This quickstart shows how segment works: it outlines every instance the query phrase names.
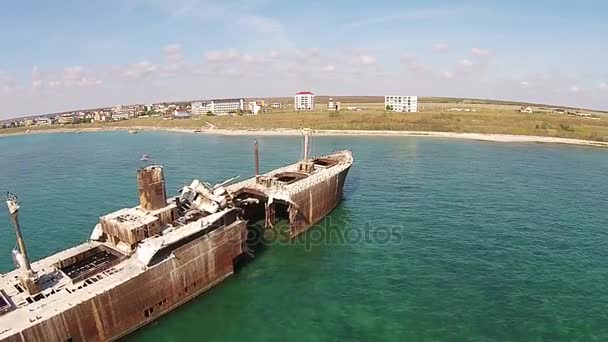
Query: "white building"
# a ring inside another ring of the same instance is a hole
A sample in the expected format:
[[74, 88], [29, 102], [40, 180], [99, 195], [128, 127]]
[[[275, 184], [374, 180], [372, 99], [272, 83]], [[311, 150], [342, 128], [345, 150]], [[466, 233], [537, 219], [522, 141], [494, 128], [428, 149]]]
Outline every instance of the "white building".
[[244, 110], [244, 98], [239, 98], [237, 99], [223, 99], [211, 100], [208, 106], [210, 111], [215, 115], [224, 115], [233, 114]]
[[245, 109], [245, 102], [243, 98], [237, 98], [235, 99], [218, 99], [202, 102], [195, 102], [191, 103], [191, 111], [193, 116], [200, 116], [207, 115], [208, 112], [210, 112], [214, 115], [223, 115], [234, 114]]
[[297, 110], [313, 110], [315, 109], [315, 105], [314, 94], [310, 92], [306, 91], [304, 92], [298, 92], [294, 97], [294, 109]]
[[418, 112], [418, 96], [385, 96], [385, 109], [400, 112]]
[[327, 108], [328, 111], [339, 111], [341, 108], [340, 102], [338, 101], [334, 101], [334, 99], [333, 98], [329, 98]]
[[262, 107], [259, 103], [258, 101], [248, 102], [248, 106], [249, 112], [250, 110], [252, 114], [256, 115], [261, 111]]
[[52, 124], [52, 120], [50, 118], [44, 117], [38, 117], [35, 121], [37, 126], [46, 125], [50, 125]]
[[192, 103], [191, 104], [191, 112], [193, 117], [198, 117], [207, 115], [208, 112], [212, 111], [209, 105], [209, 104], [201, 102], [194, 102]]

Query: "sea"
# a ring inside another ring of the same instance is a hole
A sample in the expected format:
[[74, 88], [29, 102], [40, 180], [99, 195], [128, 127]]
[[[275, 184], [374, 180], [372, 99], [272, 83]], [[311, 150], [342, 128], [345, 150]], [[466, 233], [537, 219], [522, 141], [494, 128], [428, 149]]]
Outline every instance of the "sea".
[[[593, 341], [608, 341], [608, 149], [550, 144], [485, 142], [419, 137], [381, 137], [313, 136], [311, 153], [319, 155], [342, 149], [352, 149], [355, 159], [344, 188], [344, 200], [330, 215], [295, 242], [271, 242], [253, 258], [239, 267], [233, 277], [155, 322], [125, 337], [124, 341]], [[150, 162], [164, 165], [170, 195], [195, 178], [215, 184], [233, 176], [250, 177], [254, 174], [253, 139], [259, 140], [261, 171], [268, 171], [301, 158], [302, 138], [297, 136], [222, 136], [160, 132], [97, 132], [44, 134], [0, 138], [0, 190], [13, 192], [20, 197], [22, 230], [31, 259], [38, 259], [85, 241], [101, 215], [137, 203], [136, 170]], [[16, 244], [6, 211], [0, 207], [0, 273], [13, 269], [10, 251]], [[144, 153], [152, 158], [147, 162], [139, 160]]]

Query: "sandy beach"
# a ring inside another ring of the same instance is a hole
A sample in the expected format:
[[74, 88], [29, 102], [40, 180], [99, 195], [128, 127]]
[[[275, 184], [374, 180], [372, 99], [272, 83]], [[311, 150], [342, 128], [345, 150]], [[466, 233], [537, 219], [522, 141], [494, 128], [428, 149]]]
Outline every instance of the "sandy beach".
[[[552, 143], [587, 146], [602, 147], [608, 147], [608, 142], [540, 136], [497, 134], [471, 133], [440, 132], [424, 131], [400, 131], [378, 130], [314, 130], [314, 134], [318, 136], [376, 136], [399, 137], [406, 136], [440, 138], [477, 140], [481, 141], [525, 143]], [[201, 130], [196, 130], [184, 128], [154, 127], [145, 126], [139, 127], [132, 127], [125, 127], [65, 128], [38, 130], [27, 132], [0, 133], [0, 137], [37, 134], [80, 132], [121, 131], [135, 130], [139, 132], [146, 131], [162, 131], [194, 134], [250, 136], [288, 136], [301, 135], [303, 131], [295, 129], [274, 129], [264, 130], [242, 129], [224, 129], [216, 128]]]

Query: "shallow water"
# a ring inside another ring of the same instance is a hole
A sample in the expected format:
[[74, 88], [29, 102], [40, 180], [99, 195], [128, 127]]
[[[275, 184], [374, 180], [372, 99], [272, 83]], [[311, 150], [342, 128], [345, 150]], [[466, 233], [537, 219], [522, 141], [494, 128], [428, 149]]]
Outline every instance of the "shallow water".
[[[320, 154], [343, 148], [353, 149], [356, 160], [347, 180], [344, 201], [324, 222], [306, 233], [300, 243], [272, 245], [225, 282], [153, 324], [125, 338], [129, 340], [181, 341], [186, 340], [226, 341], [371, 340], [603, 340], [608, 338], [608, 234], [606, 230], [608, 183], [604, 174], [608, 167], [608, 150], [582, 147], [532, 144], [508, 144], [408, 137], [314, 137], [313, 153]], [[143, 164], [139, 159], [144, 152], [166, 167], [167, 188], [173, 192], [194, 177], [217, 183], [236, 174], [246, 177], [253, 173], [252, 137], [216, 136], [152, 132], [130, 135], [124, 132], [46, 134], [0, 138], [0, 190], [12, 190], [22, 198], [21, 222], [31, 258], [37, 259], [86, 240], [99, 215], [137, 203], [135, 170]], [[301, 141], [296, 137], [259, 137], [262, 170], [269, 170], [300, 158]], [[16, 243], [5, 210], [0, 210], [0, 272], [11, 269], [10, 251]]]

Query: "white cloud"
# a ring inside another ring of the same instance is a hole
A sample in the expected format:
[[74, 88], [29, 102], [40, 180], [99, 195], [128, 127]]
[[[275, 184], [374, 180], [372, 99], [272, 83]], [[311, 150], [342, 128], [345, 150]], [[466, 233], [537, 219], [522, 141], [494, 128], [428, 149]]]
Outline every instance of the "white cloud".
[[278, 58], [280, 55], [281, 54], [277, 51], [275, 50], [271, 50], [273, 51], [270, 51], [269, 56], [268, 54], [269, 58], [274, 59]]
[[239, 53], [237, 49], [231, 48], [232, 49], [224, 50], [215, 50], [207, 52], [205, 55], [206, 60], [210, 62], [224, 62], [236, 59], [239, 55]]
[[6, 72], [2, 70], [0, 70], [0, 91], [4, 93], [12, 93], [18, 89], [19, 88], [13, 78]]
[[182, 47], [181, 45], [176, 43], [171, 43], [173, 44], [169, 44], [164, 47], [163, 50], [166, 54], [181, 53], [182, 49]]
[[449, 49], [449, 45], [445, 43], [436, 43], [432, 45], [433, 52], [434, 51], [439, 52], [446, 51]]
[[63, 73], [63, 77], [64, 81], [76, 81], [82, 77], [83, 71], [83, 67], [81, 66], [70, 66], [72, 67], [68, 67], [64, 68]]
[[182, 45], [175, 43], [169, 44], [162, 48], [166, 59], [166, 64], [158, 67], [160, 69], [159, 76], [163, 78], [167, 78], [176, 77], [186, 66], [182, 50]]
[[376, 59], [372, 56], [368, 55], [361, 55], [356, 58], [356, 63], [364, 65], [372, 65], [376, 63]]
[[444, 77], [448, 79], [450, 79], [454, 77], [454, 76], [453, 72], [447, 71], [446, 70], [443, 74]]
[[32, 78], [32, 89], [36, 90], [37, 89], [41, 88], [43, 84], [38, 66], [34, 66], [32, 69], [32, 74], [31, 72]]
[[584, 90], [577, 85], [573, 85], [568, 89], [572, 92], [573, 92], [577, 93], [582, 91]]
[[599, 84], [599, 88], [602, 90], [607, 90], [608, 88], [608, 83], [604, 82], [602, 82]]
[[336, 70], [336, 67], [333, 65], [327, 65], [321, 70], [328, 72], [332, 72]]
[[94, 77], [90, 76], [88, 72], [81, 66], [72, 66], [64, 68], [62, 76], [62, 84], [67, 87], [75, 86], [77, 87], [81, 87], [94, 85], [98, 85], [102, 84], [102, 81]]
[[530, 85], [529, 82], [525, 81], [521, 81], [520, 84], [521, 85], [525, 87], [528, 87]]
[[265, 62], [265, 58], [261, 56], [255, 54], [249, 53], [244, 53], [242, 56], [242, 60], [244, 63], [251, 64], [261, 63]]
[[461, 66], [467, 67], [471, 67], [473, 64], [473, 62], [467, 59], [463, 59], [461, 60], [457, 63]]
[[145, 60], [137, 63], [131, 64], [125, 68], [121, 75], [123, 77], [130, 79], [137, 80], [145, 78], [149, 76], [156, 71], [159, 67]]
[[480, 56], [487, 56], [491, 54], [490, 50], [481, 48], [472, 48], [471, 52], [473, 55]]
[[167, 60], [171, 62], [181, 62], [184, 58], [182, 50], [182, 46], [179, 44], [169, 44], [169, 45], [164, 46], [163, 51]]
[[412, 53], [407, 52], [402, 54], [401, 55], [400, 57], [402, 61], [411, 61], [415, 59], [416, 57], [416, 55]]

